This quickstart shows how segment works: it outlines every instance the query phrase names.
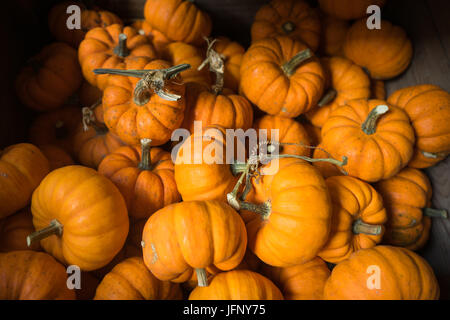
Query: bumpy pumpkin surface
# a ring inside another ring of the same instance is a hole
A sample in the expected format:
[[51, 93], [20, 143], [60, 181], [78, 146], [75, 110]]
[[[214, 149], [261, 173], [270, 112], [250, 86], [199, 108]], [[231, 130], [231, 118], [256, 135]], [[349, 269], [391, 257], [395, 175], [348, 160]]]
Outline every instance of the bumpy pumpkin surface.
[[66, 282], [67, 280], [67, 275], [65, 267], [58, 262], [51, 256], [45, 253], [26, 250], [20, 250], [7, 253], [0, 253], [0, 300], [75, 300], [75, 291], [68, 289]]
[[39, 231], [52, 225], [52, 221], [56, 219], [60, 225], [52, 227], [48, 237], [41, 239], [32, 235], [29, 242], [40, 240], [42, 248], [64, 264], [74, 264], [79, 266], [81, 270], [89, 271], [104, 267], [120, 251], [126, 239], [128, 233], [129, 223], [126, 205], [122, 195], [112, 182], [92, 169], [80, 166], [67, 166], [53, 171], [47, 175], [33, 194], [31, 207], [35, 229]]
[[388, 102], [403, 109], [408, 115], [412, 123], [416, 137], [416, 146], [414, 154], [409, 166], [416, 168], [425, 168], [435, 164], [444, 159], [450, 152], [450, 130], [447, 124], [450, 120], [450, 94], [438, 86], [425, 84], [404, 88], [396, 91], [388, 98]]
[[341, 19], [350, 20], [366, 17], [367, 13], [367, 8], [371, 5], [375, 5], [381, 7], [383, 7], [387, 0], [345, 0], [341, 1], [327, 0], [319, 0], [319, 4], [321, 9], [325, 12], [330, 15]]
[[233, 271], [218, 273], [212, 280], [208, 287], [198, 287], [193, 290], [189, 296], [189, 300], [284, 300], [283, 296], [279, 289], [267, 278], [256, 272], [245, 270], [233, 270]]
[[154, 277], [150, 271], [146, 267], [141, 257], [131, 257], [116, 265], [102, 280], [96, 290], [94, 300], [174, 300], [182, 298], [182, 293], [178, 284], [167, 281], [161, 281]]
[[[437, 280], [431, 267], [422, 257], [407, 249], [389, 246], [377, 246], [373, 248], [358, 251], [347, 260], [343, 261], [334, 268], [325, 286], [324, 295], [325, 300], [438, 300], [440, 292]], [[379, 283], [369, 278], [379, 276]]]
[[41, 181], [48, 174], [50, 169], [48, 160], [36, 146], [28, 143], [20, 143], [8, 147], [0, 152], [0, 219], [4, 218], [23, 208], [28, 205], [31, 199], [33, 191], [37, 188]]

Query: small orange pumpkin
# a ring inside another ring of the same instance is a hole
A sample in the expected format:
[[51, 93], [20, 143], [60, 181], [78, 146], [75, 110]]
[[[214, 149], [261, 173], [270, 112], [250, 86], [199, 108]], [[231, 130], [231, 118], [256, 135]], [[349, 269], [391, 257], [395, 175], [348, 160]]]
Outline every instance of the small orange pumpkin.
[[347, 21], [340, 19], [334, 17], [329, 15], [323, 15], [322, 20], [322, 27], [320, 47], [320, 52], [328, 56], [343, 56], [343, 45], [350, 25]]
[[166, 46], [172, 42], [171, 40], [166, 37], [163, 33], [153, 28], [150, 23], [143, 19], [135, 21], [132, 25], [139, 33], [144, 35], [148, 37], [159, 55], [163, 55], [162, 54]]
[[214, 44], [213, 49], [223, 58], [224, 62], [224, 87], [232, 90], [235, 92], [237, 92], [239, 88], [240, 78], [240, 68], [243, 56], [245, 54], [245, 50], [240, 44], [225, 37], [218, 37], [216, 42]]
[[18, 212], [4, 219], [0, 225], [0, 252], [7, 252], [19, 250], [28, 250], [41, 251], [40, 243], [35, 243], [30, 247], [27, 246], [26, 239], [27, 235], [35, 231], [32, 221], [32, 215], [29, 207], [26, 207]]

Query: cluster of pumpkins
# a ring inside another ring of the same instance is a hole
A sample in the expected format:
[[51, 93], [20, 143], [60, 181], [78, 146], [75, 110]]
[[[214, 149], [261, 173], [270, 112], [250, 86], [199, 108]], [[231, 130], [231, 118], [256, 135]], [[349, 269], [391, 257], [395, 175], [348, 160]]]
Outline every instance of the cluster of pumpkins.
[[[79, 3], [60, 3], [50, 10], [48, 24], [55, 41], [29, 60], [16, 79], [17, 95], [28, 108], [38, 111], [29, 131], [29, 141], [10, 146], [0, 152], [0, 258], [0, 299], [439, 299], [439, 287], [431, 266], [415, 252], [427, 243], [432, 218], [446, 218], [446, 211], [430, 208], [432, 191], [429, 179], [421, 170], [437, 163], [450, 154], [450, 94], [435, 85], [421, 84], [399, 90], [386, 97], [384, 82], [404, 72], [412, 60], [413, 46], [402, 28], [382, 19], [380, 29], [368, 29], [366, 9], [371, 3], [383, 7], [385, 0], [319, 0], [317, 9], [303, 0], [272, 0], [257, 11], [251, 30], [252, 42], [248, 49], [226, 37], [211, 38], [212, 22], [210, 16], [189, 0], [146, 0], [143, 19], [126, 26], [117, 15], [99, 8], [88, 8]], [[227, 129], [268, 129], [278, 130], [279, 154], [269, 154], [267, 163], [253, 153], [244, 163], [177, 161], [184, 151], [193, 158], [208, 149], [225, 150], [230, 141], [224, 138]], [[171, 135], [177, 129], [194, 130], [194, 121], [202, 121], [202, 130], [186, 139], [173, 162]], [[70, 30], [66, 27], [68, 5], [80, 5], [82, 29]], [[81, 289], [69, 289], [67, 268], [73, 264], [81, 269]], [[275, 160], [279, 170], [264, 172]], [[198, 138], [203, 142], [200, 149], [194, 147]]]

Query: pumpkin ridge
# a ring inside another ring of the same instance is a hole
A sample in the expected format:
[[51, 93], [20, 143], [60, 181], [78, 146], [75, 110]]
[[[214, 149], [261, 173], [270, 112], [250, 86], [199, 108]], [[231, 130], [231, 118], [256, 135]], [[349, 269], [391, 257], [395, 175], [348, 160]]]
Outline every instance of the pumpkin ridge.
[[[376, 253], [377, 253], [379, 259], [380, 259], [385, 262], [384, 263], [390, 270], [391, 274], [394, 275], [396, 274], [396, 270], [394, 266], [390, 263], [392, 262], [386, 258], [378, 246], [376, 246], [373, 248]], [[395, 286], [396, 290], [397, 288], [397, 292], [400, 296], [399, 299], [402, 300], [404, 300], [404, 294], [401, 288], [398, 277], [394, 277], [396, 276], [392, 277], [396, 285]]]

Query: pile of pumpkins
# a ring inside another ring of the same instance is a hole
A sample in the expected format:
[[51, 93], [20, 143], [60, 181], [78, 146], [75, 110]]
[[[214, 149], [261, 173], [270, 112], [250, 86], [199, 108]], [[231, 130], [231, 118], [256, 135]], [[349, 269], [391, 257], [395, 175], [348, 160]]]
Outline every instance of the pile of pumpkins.
[[[127, 25], [114, 13], [77, 3], [60, 3], [50, 10], [47, 23], [55, 41], [44, 47], [26, 63], [16, 80], [17, 95], [25, 106], [38, 112], [29, 130], [29, 141], [6, 147], [0, 156], [0, 299], [330, 299], [439, 299], [439, 287], [431, 266], [415, 251], [423, 247], [429, 238], [431, 219], [447, 218], [447, 211], [431, 208], [432, 189], [428, 177], [420, 170], [434, 165], [450, 154], [450, 93], [432, 84], [419, 84], [399, 90], [386, 97], [384, 82], [405, 72], [413, 56], [413, 45], [402, 28], [382, 19], [380, 30], [366, 27], [368, 5], [384, 6], [386, 0], [319, 0], [316, 8], [302, 0], [271, 0], [257, 11], [251, 29], [252, 44], [247, 48], [225, 37], [211, 37], [212, 19], [192, 1], [172, 0], [147, 0], [143, 9], [144, 18]], [[230, 141], [224, 138], [227, 129], [268, 129], [268, 147], [271, 129], [278, 129], [279, 155], [267, 153], [268, 163], [249, 151], [243, 163], [192, 161], [207, 149], [226, 150]], [[66, 27], [68, 5], [80, 5], [82, 29], [70, 30]], [[75, 264], [81, 271], [81, 289], [67, 287], [67, 267]], [[192, 133], [177, 151], [170, 136], [180, 127]], [[275, 172], [264, 171], [276, 160], [278, 168]], [[195, 121], [203, 121], [200, 132], [194, 133]], [[202, 148], [193, 147], [199, 138]]]

